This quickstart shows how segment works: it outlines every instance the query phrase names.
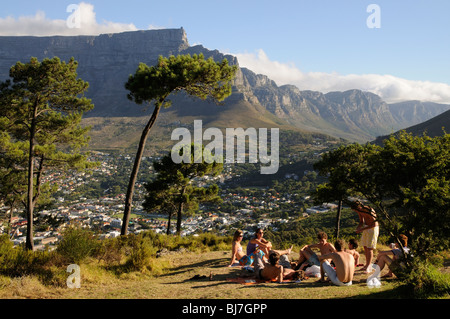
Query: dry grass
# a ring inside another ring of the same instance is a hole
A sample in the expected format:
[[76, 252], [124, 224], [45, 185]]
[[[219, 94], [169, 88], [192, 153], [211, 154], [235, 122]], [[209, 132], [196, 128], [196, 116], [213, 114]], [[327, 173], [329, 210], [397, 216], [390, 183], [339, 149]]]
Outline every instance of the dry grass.
[[[56, 288], [45, 286], [34, 277], [26, 277], [11, 279], [4, 277], [0, 278], [0, 298], [20, 299], [18, 298], [47, 299], [261, 299], [302, 299], [359, 298], [397, 298], [402, 297], [395, 293], [397, 287], [395, 279], [382, 280], [382, 288], [369, 288], [366, 284], [367, 274], [356, 272], [352, 287], [338, 287], [328, 283], [319, 283], [317, 278], [311, 278], [298, 283], [270, 283], [245, 285], [226, 280], [250, 274], [238, 267], [227, 267], [229, 260], [229, 251], [224, 251], [215, 252], [174, 254], [164, 257], [163, 262], [172, 266], [156, 276], [138, 272], [119, 274], [106, 270], [94, 261], [81, 266], [81, 288], [70, 289], [66, 287]], [[206, 278], [192, 279], [195, 275], [206, 276]], [[211, 272], [213, 280], [208, 280]], [[294, 253], [291, 258], [297, 258]]]

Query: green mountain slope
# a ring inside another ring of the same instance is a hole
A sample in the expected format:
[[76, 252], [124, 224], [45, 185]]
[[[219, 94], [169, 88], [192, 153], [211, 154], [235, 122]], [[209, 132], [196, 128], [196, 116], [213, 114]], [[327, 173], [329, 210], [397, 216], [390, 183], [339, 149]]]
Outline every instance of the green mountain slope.
[[[179, 127], [187, 127], [193, 135], [193, 126], [194, 120], [202, 120], [203, 130], [209, 127], [215, 127], [221, 129], [225, 137], [225, 128], [280, 128], [280, 148], [286, 149], [286, 144], [292, 151], [306, 143], [310, 143], [315, 139], [338, 142], [338, 139], [322, 133], [312, 133], [287, 123], [257, 104], [252, 104], [242, 99], [238, 93], [231, 96], [221, 105], [186, 97], [181, 94], [172, 97], [173, 107], [162, 110], [154, 127], [151, 132], [146, 145], [146, 153], [151, 155], [166, 153], [178, 141], [171, 141], [171, 135], [173, 130]], [[91, 127], [90, 149], [106, 151], [125, 151], [131, 153], [135, 152], [142, 130], [149, 119], [152, 108], [137, 117], [88, 117], [83, 119], [83, 125]], [[135, 105], [139, 109], [143, 106]]]
[[[449, 110], [429, 120], [419, 124], [404, 129], [405, 131], [414, 135], [419, 136], [425, 134], [431, 137], [442, 136], [446, 132], [448, 133], [450, 130], [450, 110]], [[373, 143], [381, 145], [383, 140], [387, 138], [390, 135], [385, 135], [377, 138]], [[399, 132], [395, 132], [394, 135]]]

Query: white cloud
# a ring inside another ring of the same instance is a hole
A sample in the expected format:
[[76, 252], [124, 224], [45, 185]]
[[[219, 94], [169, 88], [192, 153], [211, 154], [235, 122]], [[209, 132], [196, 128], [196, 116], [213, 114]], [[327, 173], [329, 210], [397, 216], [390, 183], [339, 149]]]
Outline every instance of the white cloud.
[[148, 26], [148, 30], [155, 30], [166, 29], [166, 27], [162, 26], [155, 25], [149, 24]]
[[266, 75], [277, 83], [277, 85], [291, 84], [296, 86], [301, 90], [311, 90], [323, 92], [342, 91], [353, 89], [358, 89], [374, 93], [382, 97], [385, 101], [390, 103], [408, 100], [417, 100], [441, 103], [450, 103], [450, 85], [444, 83], [440, 83], [425, 81], [414, 81], [401, 78], [390, 75], [368, 74], [364, 74], [360, 75], [356, 74], [343, 75], [336, 73], [310, 72], [303, 72], [293, 64], [279, 62], [271, 60], [261, 48], [257, 53], [232, 54], [238, 58], [240, 67], [245, 67], [256, 73]]
[[96, 14], [92, 4], [82, 2], [78, 4], [78, 11], [68, 10], [66, 20], [58, 19], [53, 20], [46, 18], [44, 11], [39, 11], [33, 16], [22, 16], [16, 19], [12, 17], [0, 18], [0, 35], [7, 36], [28, 36], [75, 35], [96, 35], [104, 33], [114, 33], [138, 30], [134, 24], [113, 23], [109, 21], [105, 21], [98, 23], [96, 19]]

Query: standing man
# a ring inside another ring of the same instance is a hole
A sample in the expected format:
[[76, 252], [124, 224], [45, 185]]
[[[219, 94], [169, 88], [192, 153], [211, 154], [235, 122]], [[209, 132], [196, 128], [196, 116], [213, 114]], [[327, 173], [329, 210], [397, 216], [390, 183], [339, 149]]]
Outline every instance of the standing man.
[[364, 206], [361, 202], [357, 201], [352, 203], [351, 207], [358, 215], [359, 219], [359, 223], [356, 229], [356, 233], [362, 233], [362, 236], [360, 242], [363, 247], [365, 252], [366, 262], [364, 266], [361, 270], [364, 271], [369, 272], [371, 268], [369, 268], [372, 262], [373, 256], [373, 252], [376, 247], [378, 237], [379, 233], [379, 226], [376, 220], [377, 216], [375, 210], [369, 206]]

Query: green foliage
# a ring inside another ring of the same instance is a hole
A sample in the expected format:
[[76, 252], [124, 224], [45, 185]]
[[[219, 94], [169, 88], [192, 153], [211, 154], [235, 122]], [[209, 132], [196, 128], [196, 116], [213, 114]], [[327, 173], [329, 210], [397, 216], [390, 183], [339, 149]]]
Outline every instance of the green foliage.
[[[6, 130], [7, 126], [0, 126], [0, 200], [3, 200], [6, 206], [13, 207], [17, 207], [19, 203], [23, 201], [25, 197], [27, 176], [26, 170], [19, 169], [26, 166], [26, 150], [27, 144], [23, 142], [16, 142], [14, 143], [10, 135]], [[0, 122], [2, 118], [0, 116]]]
[[361, 187], [366, 184], [367, 158], [371, 154], [377, 151], [377, 147], [370, 144], [362, 145], [356, 144], [344, 145], [333, 151], [323, 154], [321, 160], [314, 164], [314, 169], [318, 171], [321, 176], [328, 176], [327, 182], [318, 186], [315, 192], [313, 193], [315, 202], [320, 203], [337, 200], [345, 200], [349, 197], [358, 193]]
[[405, 272], [403, 280], [407, 286], [409, 286], [414, 295], [415, 298], [421, 298], [444, 297], [448, 296], [450, 293], [450, 273], [444, 273], [427, 261], [415, 260], [411, 271]]
[[150, 241], [143, 237], [133, 236], [132, 246], [131, 253], [126, 263], [126, 267], [132, 270], [145, 271], [150, 262], [150, 258], [155, 255], [156, 251], [152, 246]]
[[66, 63], [56, 57], [52, 59], [45, 59], [40, 63], [37, 58], [31, 58], [30, 63], [17, 62], [10, 70], [10, 79], [0, 83], [0, 160], [6, 169], [0, 170], [0, 180], [4, 181], [8, 188], [0, 187], [1, 197], [6, 198], [8, 204], [12, 205], [19, 200], [23, 201], [26, 211], [28, 220], [26, 245], [27, 249], [33, 250], [33, 214], [34, 208], [41, 196], [46, 192], [51, 191], [52, 187], [42, 185], [44, 173], [50, 168], [71, 168], [84, 169], [90, 167], [94, 163], [88, 163], [85, 154], [80, 153], [81, 147], [86, 146], [89, 139], [86, 135], [90, 128], [82, 128], [80, 124], [83, 113], [93, 108], [90, 100], [82, 96], [88, 87], [88, 83], [78, 78], [76, 71], [79, 64], [72, 58]]
[[392, 237], [398, 238], [399, 234], [405, 234], [409, 237], [408, 245], [413, 253], [414, 258], [409, 254], [402, 259], [403, 267], [397, 267], [394, 273], [411, 286], [416, 287], [414, 291], [419, 295], [426, 295], [433, 291], [439, 294], [448, 293], [448, 276], [442, 275], [437, 276], [438, 272], [429, 263], [429, 258], [439, 251], [448, 250], [450, 243], [446, 234], [450, 233], [450, 226], [447, 222], [450, 216], [450, 133], [433, 138], [426, 136], [414, 136], [405, 132], [400, 133], [385, 140], [382, 147], [369, 145], [362, 146], [356, 144], [340, 148], [323, 156], [322, 160], [315, 166], [324, 174], [328, 174], [329, 181], [318, 188], [319, 199], [325, 198], [339, 200], [351, 196], [360, 196], [369, 200], [376, 209], [379, 222]]
[[[154, 163], [154, 168], [157, 174], [157, 178], [153, 181], [146, 184], [145, 186], [147, 193], [143, 204], [143, 208], [148, 211], [160, 210], [169, 213], [170, 217], [172, 213], [177, 212], [177, 234], [180, 234], [182, 213], [191, 213], [198, 209], [199, 202], [219, 202], [220, 198], [218, 195], [219, 189], [216, 183], [207, 187], [199, 187], [194, 185], [194, 179], [207, 175], [214, 176], [218, 175], [223, 169], [223, 164], [215, 161], [207, 163], [204, 158], [196, 162], [194, 159], [196, 156], [196, 148], [194, 144], [189, 146], [191, 151], [190, 162], [186, 163], [175, 163], [169, 153], [160, 160]], [[202, 153], [205, 150], [202, 144]], [[181, 148], [180, 152], [184, 151]]]
[[20, 246], [14, 248], [13, 244], [9, 239], [7, 235], [0, 235], [0, 274], [5, 276], [14, 277], [21, 277], [29, 275], [35, 276], [43, 283], [48, 285], [64, 287], [65, 286], [67, 277], [66, 268], [63, 258], [55, 252], [41, 251], [37, 252], [24, 249], [24, 247]]
[[190, 251], [220, 250], [225, 247], [227, 250], [230, 242], [231, 244], [230, 238], [216, 235], [211, 233], [202, 233], [197, 236], [187, 236], [183, 237], [175, 236], [170, 236], [163, 234], [157, 234], [151, 231], [149, 231], [140, 233], [137, 237], [148, 241], [155, 250], [158, 251], [162, 249], [167, 249], [170, 251], [175, 251], [183, 248]]
[[126, 84], [126, 89], [130, 91], [128, 98], [140, 104], [146, 101], [154, 101], [155, 105], [159, 107], [163, 106], [167, 108], [172, 103], [166, 99], [170, 94], [184, 91], [189, 95], [204, 99], [211, 97], [218, 101], [222, 101], [231, 94], [231, 81], [234, 77], [237, 70], [237, 66], [229, 66], [226, 58], [221, 62], [215, 62], [212, 58], [205, 60], [202, 54], [194, 56], [186, 55], [171, 56], [167, 58], [160, 56], [157, 65], [150, 67], [143, 63], [140, 64], [135, 74], [131, 76]]
[[96, 250], [99, 244], [99, 242], [95, 237], [91, 231], [78, 227], [70, 227], [65, 230], [62, 235], [62, 239], [57, 248], [57, 252], [71, 263], [80, 264], [93, 254]]
[[51, 154], [55, 151], [54, 146], [59, 143], [77, 147], [86, 145], [87, 140], [85, 134], [89, 128], [81, 128], [79, 125], [82, 113], [94, 108], [88, 99], [78, 96], [88, 89], [88, 83], [76, 78], [78, 63], [72, 58], [68, 63], [60, 61], [59, 58], [45, 59], [40, 63], [35, 57], [25, 64], [19, 62], [11, 68], [10, 73], [13, 83], [9, 80], [3, 83], [3, 88], [0, 94], [0, 116], [9, 120], [8, 132], [17, 140], [29, 140], [33, 136], [35, 144], [41, 146], [40, 151], [46, 154]]
[[427, 257], [439, 251], [450, 248], [448, 236], [442, 235], [450, 233], [450, 224], [443, 222], [450, 219], [450, 133], [433, 138], [426, 136], [418, 137], [402, 132], [398, 136], [389, 138], [376, 156], [368, 158], [369, 165], [372, 167], [374, 191], [371, 195], [371, 201], [386, 205], [388, 211], [388, 215], [400, 232], [408, 234], [411, 238], [413, 248], [419, 256]]
[[424, 259], [438, 251], [450, 248], [448, 237], [443, 235], [450, 232], [450, 225], [444, 221], [450, 218], [450, 135], [446, 134], [433, 138], [425, 136], [415, 136], [402, 132], [385, 141], [383, 147], [368, 145], [363, 146], [355, 144], [341, 148], [326, 155], [315, 167], [319, 168], [322, 174], [329, 173], [329, 181], [317, 189], [320, 195], [325, 190], [330, 195], [329, 199], [341, 199], [351, 195], [364, 197], [374, 205], [378, 214], [378, 220], [385, 229], [393, 236], [397, 236], [402, 233], [408, 235], [410, 245], [418, 257]]
[[4, 267], [5, 261], [13, 252], [14, 246], [12, 242], [12, 241], [9, 240], [9, 236], [6, 234], [2, 234], [4, 235], [0, 235], [0, 266], [1, 264], [3, 269]]
[[[157, 65], [149, 67], [143, 63], [140, 64], [135, 74], [130, 76], [124, 87], [131, 92], [127, 96], [130, 100], [134, 100], [137, 104], [141, 104], [145, 102], [154, 104], [154, 110], [152, 115], [142, 133], [137, 152], [128, 187], [126, 196], [122, 230], [121, 234], [126, 236], [131, 208], [131, 204], [133, 199], [134, 187], [138, 172], [147, 137], [157, 118], [161, 107], [168, 107], [172, 104], [168, 98], [170, 94], [184, 91], [190, 96], [199, 98], [203, 100], [209, 98], [216, 102], [222, 101], [230, 95], [231, 95], [232, 83], [237, 71], [237, 66], [229, 66], [226, 58], [221, 62], [215, 62], [212, 58], [205, 60], [202, 54], [194, 56], [186, 55], [171, 56], [167, 58], [160, 56]], [[178, 217], [177, 232], [180, 228], [181, 216]]]
[[126, 237], [122, 236], [120, 239], [112, 238], [107, 238], [102, 241], [100, 245], [97, 246], [97, 248], [93, 254], [98, 260], [103, 262], [110, 266], [115, 266], [119, 265], [123, 259], [125, 254], [124, 251], [124, 242]]

